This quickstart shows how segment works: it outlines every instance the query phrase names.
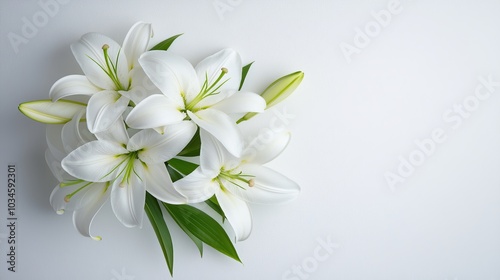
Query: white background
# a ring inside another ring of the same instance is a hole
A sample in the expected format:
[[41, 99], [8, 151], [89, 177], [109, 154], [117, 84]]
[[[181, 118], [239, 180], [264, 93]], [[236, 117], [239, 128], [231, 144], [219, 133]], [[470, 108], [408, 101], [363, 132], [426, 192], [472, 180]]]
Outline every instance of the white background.
[[[17, 111], [18, 103], [30, 100], [47, 98], [50, 87], [60, 77], [81, 72], [68, 47], [84, 33], [94, 31], [106, 34], [121, 43], [129, 28], [137, 21], [151, 22], [155, 31], [154, 43], [178, 33], [183, 33], [170, 50], [186, 57], [194, 63], [224, 47], [231, 47], [239, 51], [245, 62], [255, 61], [245, 87], [259, 92], [276, 78], [297, 70], [305, 71], [305, 79], [297, 91], [279, 108], [294, 116], [287, 127], [294, 135], [287, 151], [269, 165], [300, 183], [302, 190], [300, 197], [289, 204], [274, 206], [253, 206], [254, 229], [249, 239], [235, 245], [244, 264], [237, 263], [206, 246], [203, 258], [177, 227], [171, 225], [175, 249], [174, 279], [361, 279], [500, 280], [500, 86], [494, 86], [490, 96], [474, 104], [474, 93], [481, 77], [500, 82], [500, 1], [462, 1], [400, 0], [397, 12], [381, 27], [372, 14], [387, 9], [392, 1], [298, 1], [294, 0], [262, 1], [226, 0], [182, 1], [65, 1], [43, 23], [43, 1], [0, 1], [1, 164], [0, 199], [0, 279], [61, 279], [150, 280], [170, 278], [156, 237], [147, 221], [143, 229], [126, 229], [114, 217], [107, 205], [96, 218], [93, 230], [104, 237], [100, 243], [81, 237], [73, 227], [70, 214], [57, 216], [49, 206], [48, 197], [56, 182], [46, 167], [43, 154], [46, 146], [44, 125], [29, 120]], [[17, 273], [7, 272], [7, 166], [10, 162], [17, 165]], [[391, 188], [384, 177], [389, 171], [397, 175], [402, 160], [421, 153], [415, 142], [430, 137], [435, 129], [443, 131], [445, 140], [436, 144], [429, 156], [419, 160], [413, 173]], [[447, 112], [465, 101], [470, 102], [464, 116]], [[362, 44], [355, 37], [366, 28], [372, 28], [368, 43]], [[28, 22], [38, 21], [35, 34], [23, 35], [23, 27]], [[345, 55], [341, 48], [342, 43], [359, 49], [356, 54]], [[9, 33], [25, 37], [24, 44], [12, 44]], [[320, 246], [329, 239], [337, 245], [330, 252]]]

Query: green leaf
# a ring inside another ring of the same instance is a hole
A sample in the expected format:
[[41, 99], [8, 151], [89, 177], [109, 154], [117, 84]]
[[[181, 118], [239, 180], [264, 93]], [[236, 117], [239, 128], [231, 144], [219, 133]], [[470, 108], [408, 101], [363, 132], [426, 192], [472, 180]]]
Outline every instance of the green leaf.
[[[203, 243], [201, 240], [191, 233], [191, 232], [186, 226], [173, 216], [171, 215], [180, 228], [184, 231], [197, 247], [200, 253], [200, 256], [203, 257]], [[168, 209], [167, 210], [168, 212]]]
[[188, 157], [199, 156], [200, 154], [201, 145], [201, 141], [199, 132], [199, 128], [198, 128], [195, 134], [188, 144], [186, 146], [178, 155], [179, 156], [184, 156]]
[[38, 100], [21, 103], [18, 108], [24, 115], [31, 119], [42, 123], [51, 124], [63, 124], [69, 122], [77, 112], [83, 109], [86, 110], [86, 104], [74, 101], [66, 100], [61, 99], [55, 102], [51, 100]]
[[250, 68], [254, 62], [252, 62], [248, 64], [243, 67], [242, 68], [242, 75], [240, 85], [238, 90], [242, 90], [241, 89], [243, 85]]
[[229, 237], [220, 224], [207, 214], [200, 210], [190, 205], [172, 205], [163, 203], [164, 206], [169, 213], [176, 222], [192, 234], [203, 242], [229, 257], [230, 257], [239, 262], [241, 261]]
[[173, 276], [173, 246], [170, 233], [166, 224], [159, 204], [157, 200], [151, 195], [148, 192], [146, 195], [146, 202], [145, 209], [148, 217], [155, 232], [164, 255], [171, 276]]
[[198, 167], [198, 165], [193, 163], [189, 162], [179, 159], [174, 158], [170, 160], [169, 159], [168, 163], [171, 167], [180, 173], [185, 176], [186, 175], [190, 174], [193, 171]]
[[225, 218], [226, 218], [224, 213], [218, 202], [216, 197], [214, 196], [211, 197], [211, 198], [205, 201], [205, 203], [215, 211], [222, 217], [222, 221], [224, 222]]
[[172, 181], [173, 182], [174, 182], [183, 178], [183, 175], [174, 169], [167, 163], [166, 166]]
[[150, 49], [153, 50], [164, 50], [164, 51], [168, 50], [171, 45], [178, 37], [182, 35], [183, 34], [177, 34], [159, 43]]

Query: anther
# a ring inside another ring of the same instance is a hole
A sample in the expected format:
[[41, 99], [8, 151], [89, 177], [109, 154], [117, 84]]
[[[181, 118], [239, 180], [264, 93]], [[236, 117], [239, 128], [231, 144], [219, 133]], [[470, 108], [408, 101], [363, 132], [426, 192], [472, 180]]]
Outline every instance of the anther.
[[70, 195], [66, 195], [64, 198], [64, 201], [67, 203], [71, 202], [70, 201], [71, 196]]
[[221, 67], [221, 71], [225, 74], [228, 73], [228, 69], [224, 67], [222, 69]]
[[253, 187], [255, 184], [255, 180], [254, 179], [250, 179], [249, 181], [248, 179], [248, 185], [249, 187]]
[[103, 51], [104, 50], [105, 50], [109, 49], [109, 45], [105, 44], [102, 46]]

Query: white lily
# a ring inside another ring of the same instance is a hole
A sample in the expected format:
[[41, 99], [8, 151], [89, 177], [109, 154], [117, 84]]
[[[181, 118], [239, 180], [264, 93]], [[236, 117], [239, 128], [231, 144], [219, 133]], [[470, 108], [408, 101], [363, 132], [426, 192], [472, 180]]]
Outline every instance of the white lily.
[[249, 236], [252, 226], [251, 215], [247, 202], [268, 204], [284, 202], [296, 198], [301, 188], [293, 181], [279, 173], [261, 165], [277, 157], [287, 145], [290, 137], [289, 133], [282, 134], [273, 141], [266, 147], [256, 150], [250, 146], [246, 148], [241, 158], [237, 158], [230, 154], [220, 142], [202, 129], [200, 133], [201, 139], [200, 166], [187, 176], [175, 182], [174, 187], [192, 203], [204, 201], [215, 195], [223, 211], [235, 233], [236, 239], [240, 241], [245, 239]]
[[139, 62], [150, 79], [161, 91], [163, 95], [151, 95], [138, 104], [130, 113], [126, 121], [129, 126], [137, 129], [154, 128], [161, 132], [163, 126], [186, 120], [190, 120], [198, 126], [212, 135], [224, 145], [232, 155], [240, 156], [243, 146], [243, 141], [234, 121], [228, 114], [255, 112], [262, 112], [266, 106], [265, 99], [254, 93], [237, 91], [241, 78], [241, 59], [238, 53], [230, 49], [224, 49], [202, 60], [195, 68], [185, 59], [169, 52], [159, 51], [151, 51], [144, 54], [140, 57]]
[[59, 214], [63, 214], [66, 210], [73, 211], [73, 222], [75, 227], [83, 236], [90, 237], [96, 240], [101, 240], [101, 236], [93, 236], [90, 232], [91, 225], [94, 218], [104, 204], [108, 199], [110, 193], [107, 182], [97, 183], [87, 182], [76, 178], [70, 175], [61, 168], [61, 160], [74, 149], [90, 141], [95, 140], [95, 137], [86, 129], [86, 125], [80, 121], [85, 110], [81, 110], [80, 112], [76, 113], [72, 120], [63, 125], [51, 125], [47, 126], [46, 134], [48, 147], [45, 154], [47, 163], [51, 171], [60, 183], [54, 188], [50, 196], [50, 203], [54, 210]]
[[110, 182], [110, 198], [113, 211], [120, 222], [127, 227], [141, 226], [143, 218], [146, 190], [158, 199], [173, 204], [184, 204], [187, 200], [175, 190], [164, 162], [178, 154], [190, 140], [196, 131], [196, 126], [190, 122], [183, 122], [167, 127], [167, 132], [162, 135], [151, 129], [139, 131], [130, 138], [123, 122], [120, 118], [109, 130], [96, 134], [98, 140], [87, 143], [72, 152], [62, 160], [62, 166], [66, 172], [75, 177], [85, 181], [96, 182]]
[[88, 33], [82, 36], [80, 41], [71, 45], [71, 50], [85, 75], [69, 75], [58, 80], [52, 87], [49, 94], [53, 101], [75, 95], [82, 95], [90, 97], [86, 111], [88, 128], [93, 133], [101, 132], [109, 128], [124, 112], [132, 99], [136, 104], [149, 95], [160, 91], [152, 86], [137, 62], [140, 55], [146, 51], [152, 34], [151, 24], [138, 22], [129, 30], [122, 47], [109, 37], [98, 33]]

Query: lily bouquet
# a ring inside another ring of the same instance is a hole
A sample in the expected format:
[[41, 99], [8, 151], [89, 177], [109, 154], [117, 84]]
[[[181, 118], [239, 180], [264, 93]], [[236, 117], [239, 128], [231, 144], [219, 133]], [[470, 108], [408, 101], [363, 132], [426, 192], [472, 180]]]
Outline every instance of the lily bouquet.
[[96, 33], [84, 34], [79, 41], [71, 45], [71, 49], [84, 74], [65, 76], [54, 83], [49, 93], [50, 99], [26, 102], [19, 105], [20, 111], [33, 120], [47, 124], [46, 133], [48, 148], [45, 155], [48, 166], [59, 182], [50, 196], [50, 204], [59, 215], [72, 210], [74, 226], [80, 234], [101, 241], [101, 236], [91, 234], [90, 228], [94, 217], [108, 200], [116, 217], [126, 227], [142, 226], [145, 212], [156, 234], [170, 272], [173, 273], [173, 244], [164, 215], [170, 215], [178, 226], [188, 235], [202, 254], [203, 243], [240, 262], [232, 240], [221, 223], [228, 222], [232, 229], [236, 241], [243, 241], [250, 235], [252, 224], [248, 203], [278, 203], [291, 200], [299, 194], [299, 187], [294, 181], [263, 165], [278, 156], [289, 142], [290, 134], [286, 132], [276, 133], [272, 139], [256, 146], [255, 135], [242, 128], [243, 123], [286, 98], [302, 81], [303, 73], [299, 71], [279, 78], [260, 94], [241, 89], [252, 64], [243, 65], [239, 54], [231, 49], [224, 49], [202, 60], [195, 67], [184, 58], [167, 50], [179, 35], [168, 38], [150, 48], [149, 44], [153, 34], [151, 24], [138, 22], [130, 29], [121, 46], [109, 37]]

